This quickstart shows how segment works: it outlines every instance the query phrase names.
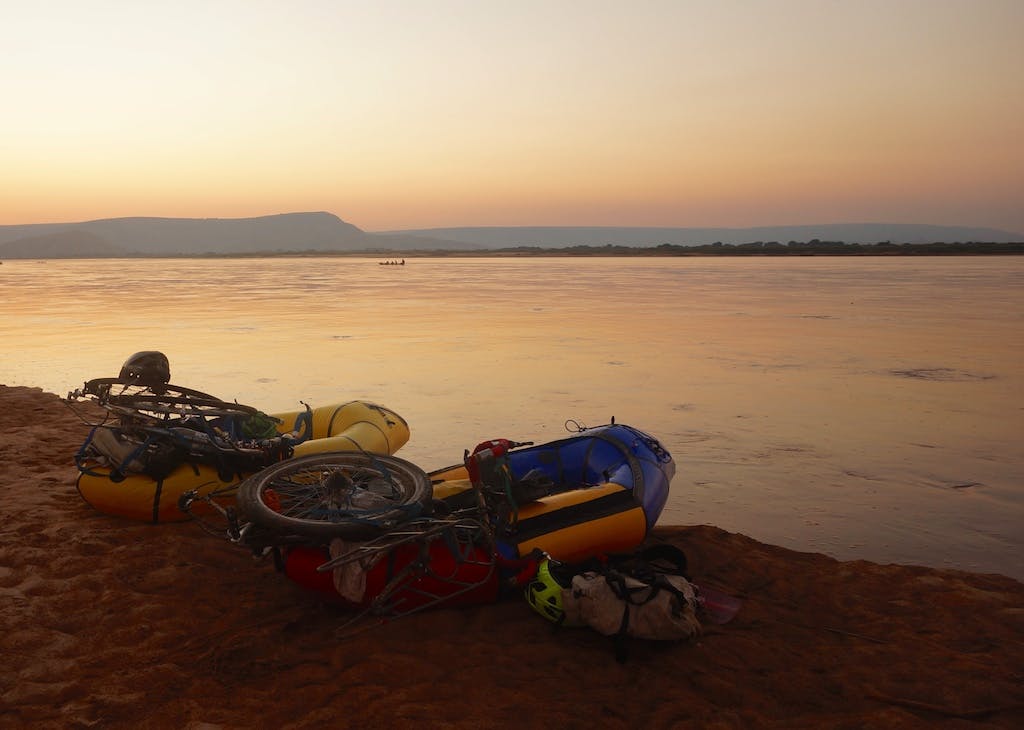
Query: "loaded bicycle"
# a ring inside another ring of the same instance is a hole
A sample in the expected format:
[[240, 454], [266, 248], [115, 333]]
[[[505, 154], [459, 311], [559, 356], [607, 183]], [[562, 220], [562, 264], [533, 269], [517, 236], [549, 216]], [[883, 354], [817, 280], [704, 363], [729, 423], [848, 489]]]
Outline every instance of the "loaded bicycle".
[[230, 502], [242, 480], [275, 463], [297, 456], [336, 451], [362, 451], [389, 456], [410, 437], [407, 422], [388, 408], [364, 401], [350, 401], [313, 408], [304, 403], [301, 410], [270, 415], [252, 406], [227, 401], [200, 391], [171, 384], [168, 360], [161, 352], [138, 352], [127, 360], [117, 377], [92, 379], [67, 396], [70, 406], [86, 400], [104, 410], [104, 417], [93, 423], [82, 417], [92, 428], [75, 457], [80, 474], [76, 484], [84, 499], [99, 510], [113, 515], [154, 522], [181, 521], [192, 517], [179, 509], [179, 498], [187, 492], [215, 493]]

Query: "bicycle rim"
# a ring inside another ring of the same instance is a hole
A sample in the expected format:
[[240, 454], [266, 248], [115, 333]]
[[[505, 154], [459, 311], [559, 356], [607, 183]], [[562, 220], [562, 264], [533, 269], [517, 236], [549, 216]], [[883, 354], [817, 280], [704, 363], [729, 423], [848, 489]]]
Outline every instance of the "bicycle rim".
[[401, 522], [419, 516], [431, 498], [430, 480], [422, 469], [397, 457], [354, 452], [337, 452], [294, 458], [265, 469], [240, 484], [237, 500], [240, 510], [252, 522], [280, 535], [299, 535], [320, 540], [327, 540], [337, 537], [348, 539], [368, 539]]

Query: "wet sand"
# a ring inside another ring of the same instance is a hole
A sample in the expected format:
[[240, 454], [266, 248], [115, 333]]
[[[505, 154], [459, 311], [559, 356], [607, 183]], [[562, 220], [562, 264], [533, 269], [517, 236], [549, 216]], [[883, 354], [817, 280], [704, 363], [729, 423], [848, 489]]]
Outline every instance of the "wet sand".
[[55, 396], [34, 388], [0, 386], [0, 492], [5, 497], [0, 537], [0, 728], [110, 728], [529, 727], [904, 728], [1024, 727], [1024, 585], [1004, 576], [836, 560], [821, 555], [789, 551], [706, 525], [658, 529], [653, 539], [671, 542], [687, 551], [694, 581], [743, 598], [741, 613], [727, 626], [706, 626], [704, 636], [692, 643], [632, 642], [627, 663], [615, 663], [609, 640], [585, 629], [554, 629], [519, 600], [469, 608], [438, 610], [382, 624], [370, 623], [354, 636], [338, 635], [347, 614], [317, 602], [274, 571], [272, 565], [189, 524], [149, 525], [123, 521], [94, 512], [75, 492], [73, 456], [88, 430]]

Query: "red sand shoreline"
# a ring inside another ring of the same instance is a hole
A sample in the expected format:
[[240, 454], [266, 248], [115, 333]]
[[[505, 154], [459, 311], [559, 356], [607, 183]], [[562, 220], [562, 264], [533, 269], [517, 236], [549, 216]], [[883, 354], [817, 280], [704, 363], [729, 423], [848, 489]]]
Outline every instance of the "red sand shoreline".
[[838, 560], [771, 546], [708, 526], [657, 529], [655, 538], [684, 548], [695, 580], [744, 598], [744, 608], [731, 624], [707, 629], [699, 641], [686, 644], [632, 643], [628, 662], [616, 664], [608, 640], [586, 629], [553, 629], [520, 601], [423, 613], [340, 638], [336, 631], [347, 615], [315, 602], [262, 561], [190, 524], [151, 525], [128, 522], [96, 513], [77, 496], [72, 457], [88, 430], [56, 396], [34, 388], [0, 386], [0, 489], [6, 498], [0, 535], [0, 727], [304, 728], [333, 727], [592, 727], [845, 728], [1024, 727], [1024, 584], [1003, 576]]

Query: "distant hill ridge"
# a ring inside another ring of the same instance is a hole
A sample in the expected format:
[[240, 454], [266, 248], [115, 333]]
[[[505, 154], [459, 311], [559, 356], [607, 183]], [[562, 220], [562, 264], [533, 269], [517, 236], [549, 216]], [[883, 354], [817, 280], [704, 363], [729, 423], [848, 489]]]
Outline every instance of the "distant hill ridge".
[[38, 224], [0, 226], [0, 258], [78, 258], [178, 255], [287, 253], [292, 252], [371, 252], [425, 250], [476, 250], [526, 246], [546, 248], [607, 245], [644, 247], [668, 244], [687, 246], [768, 242], [840, 241], [858, 243], [1011, 242], [1024, 241], [1022, 235], [996, 229], [906, 224], [839, 224], [744, 228], [594, 227], [472, 227], [366, 232], [328, 212], [302, 212], [238, 219], [137, 217], [106, 219], [74, 223]]
[[373, 242], [365, 232], [329, 213], [293, 213], [252, 218], [215, 219], [139, 217], [106, 219], [75, 223], [0, 226], [0, 257], [35, 257], [43, 255], [31, 252], [32, 240], [60, 238], [64, 244], [62, 250], [49, 252], [54, 256], [212, 254], [248, 253], [305, 250], [327, 251], [362, 248]]

